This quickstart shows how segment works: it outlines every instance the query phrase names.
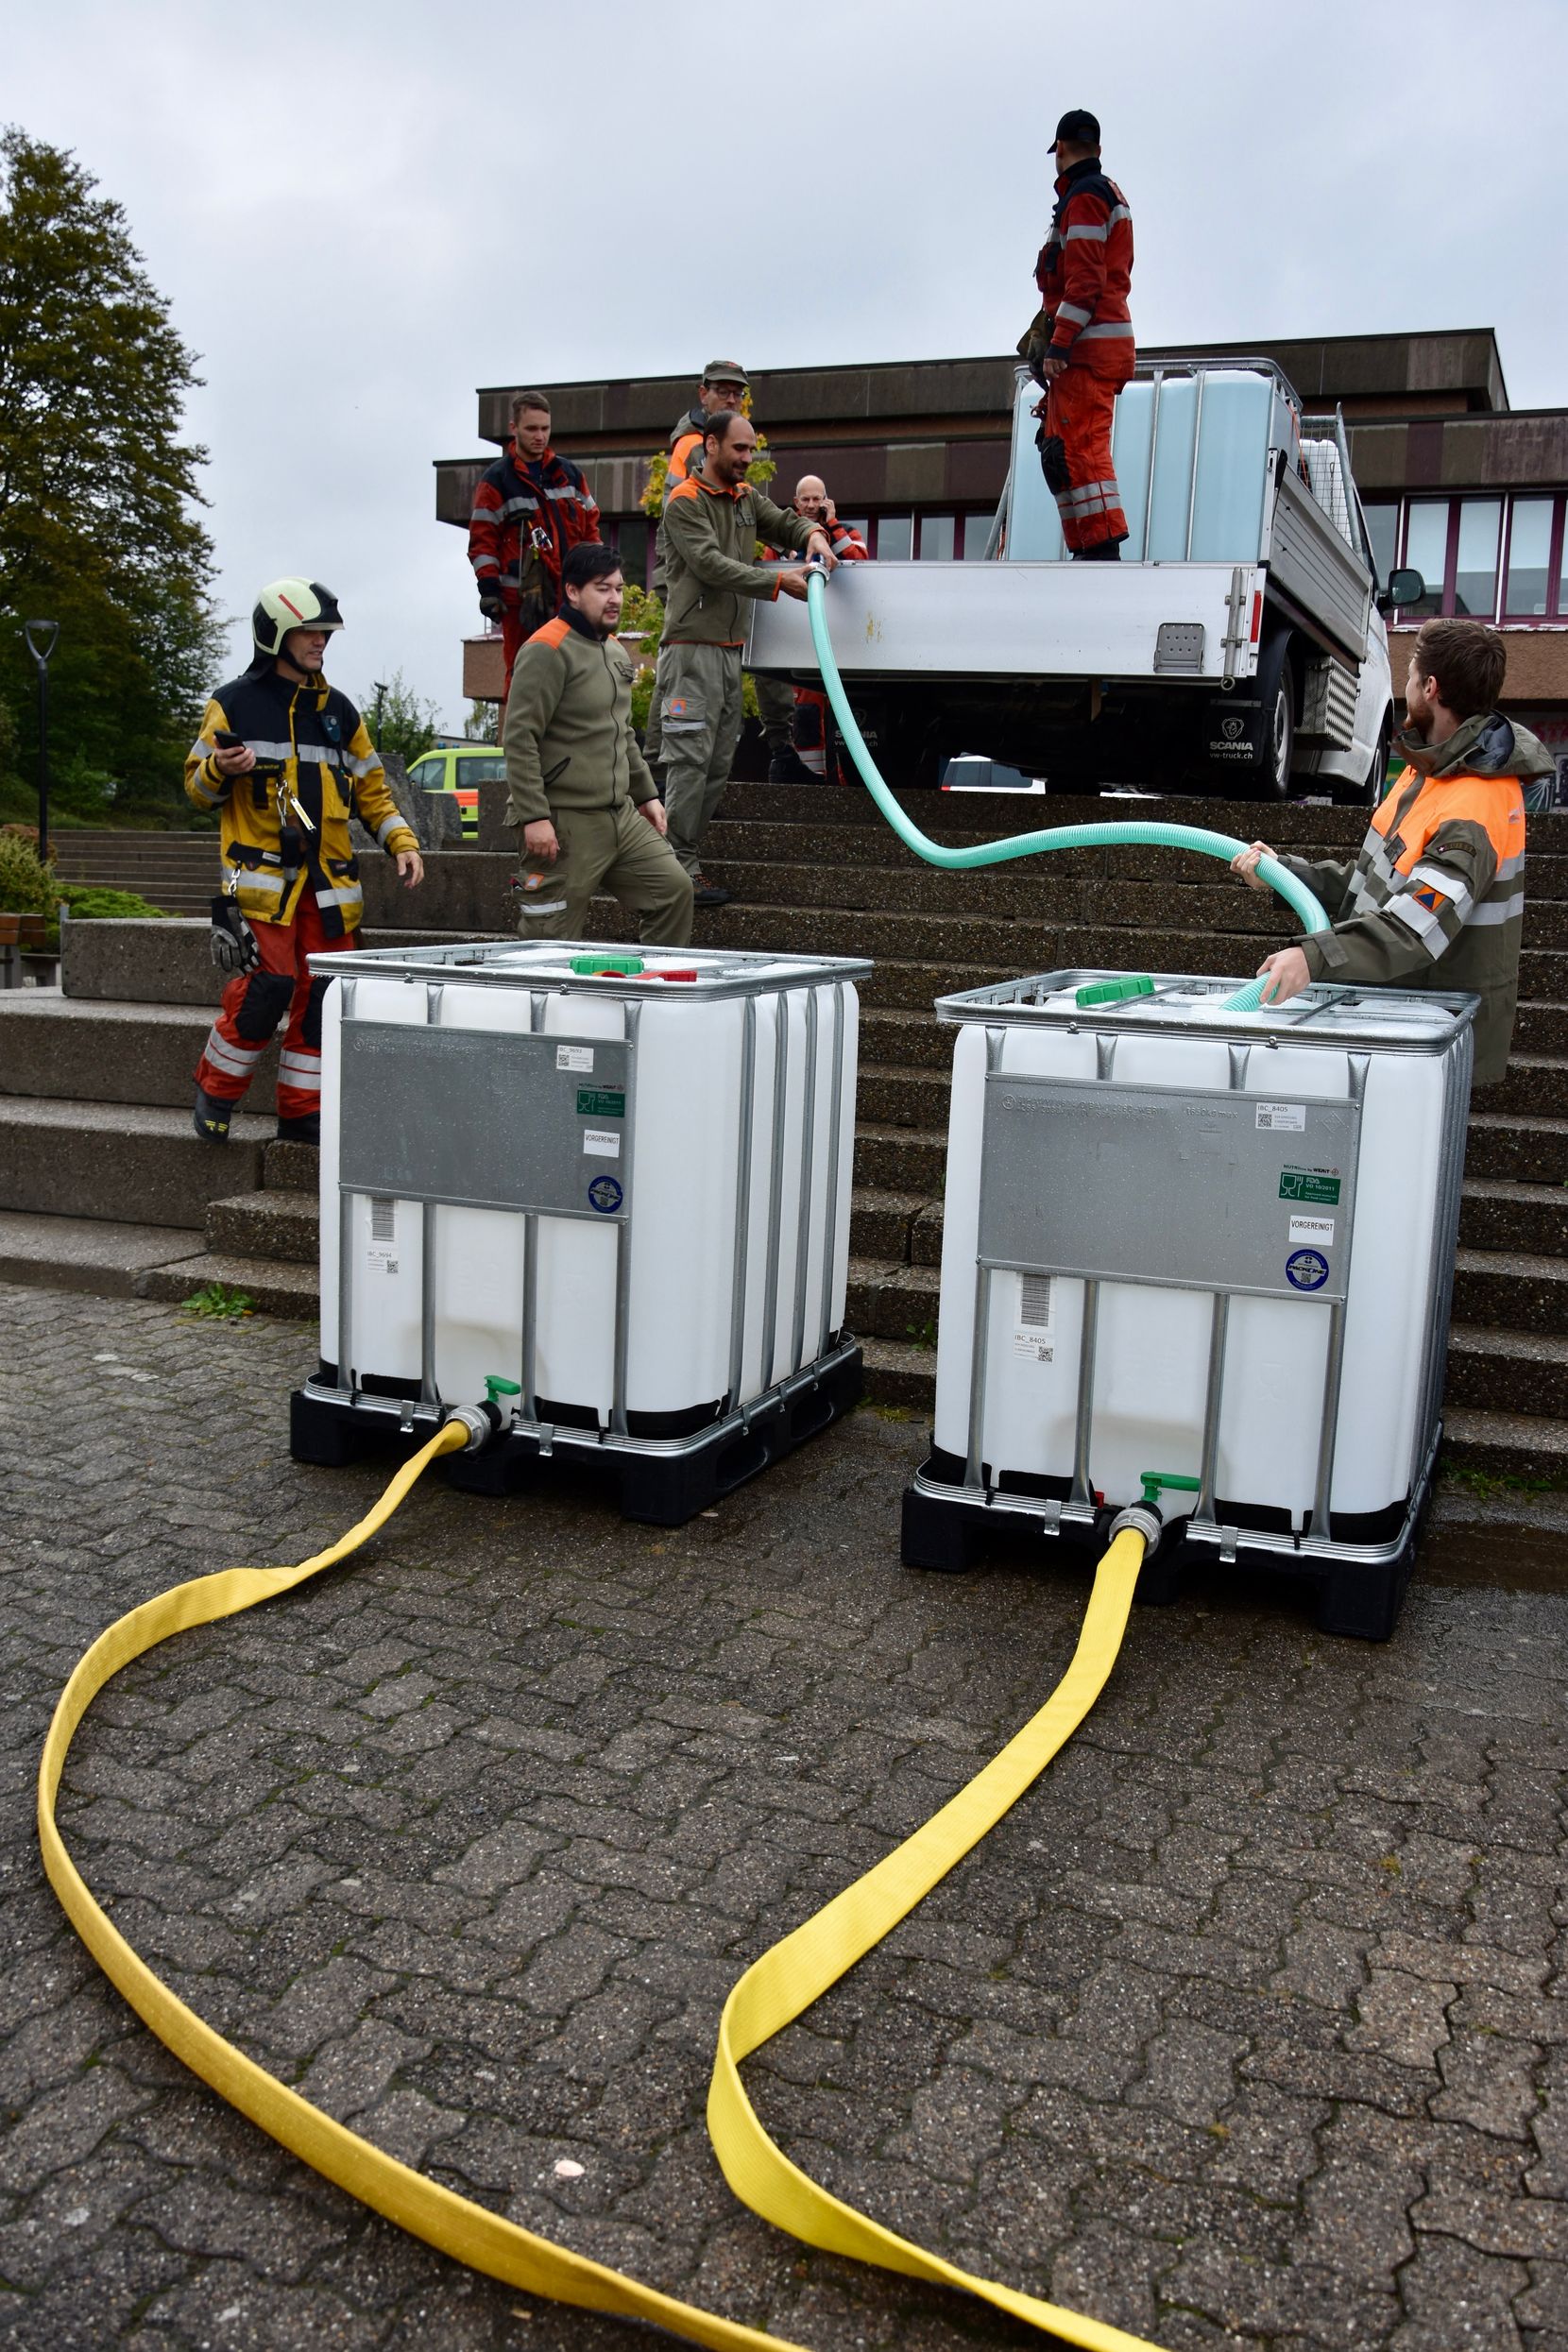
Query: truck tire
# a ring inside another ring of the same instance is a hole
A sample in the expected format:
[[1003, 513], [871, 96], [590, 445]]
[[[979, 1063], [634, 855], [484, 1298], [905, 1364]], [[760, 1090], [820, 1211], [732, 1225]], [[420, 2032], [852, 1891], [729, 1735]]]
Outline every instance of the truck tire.
[[1338, 778], [1335, 779], [1332, 797], [1335, 804], [1375, 810], [1383, 796], [1384, 783], [1392, 743], [1393, 715], [1391, 709], [1386, 712], [1366, 771], [1358, 784]]
[[1259, 750], [1254, 775], [1256, 798], [1285, 802], [1290, 792], [1296, 722], [1296, 691], [1293, 669], [1289, 657], [1290, 633], [1283, 629], [1264, 643], [1257, 673], [1258, 699], [1262, 706]]

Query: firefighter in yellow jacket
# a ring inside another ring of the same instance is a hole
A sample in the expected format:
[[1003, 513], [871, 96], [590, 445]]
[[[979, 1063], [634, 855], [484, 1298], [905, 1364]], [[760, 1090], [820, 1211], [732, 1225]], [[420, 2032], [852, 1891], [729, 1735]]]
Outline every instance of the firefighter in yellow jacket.
[[196, 1069], [194, 1126], [201, 1140], [221, 1144], [271, 1037], [285, 1019], [277, 1086], [278, 1136], [313, 1145], [319, 1140], [321, 1002], [327, 982], [310, 977], [308, 956], [348, 946], [361, 920], [363, 898], [349, 819], [358, 817], [412, 889], [424, 876], [416, 837], [398, 810], [364, 722], [352, 703], [321, 674], [328, 637], [344, 625], [336, 600], [320, 583], [285, 577], [263, 588], [253, 613], [254, 657], [245, 673], [211, 698], [185, 766], [185, 792], [199, 810], [220, 811], [223, 889], [213, 902], [213, 961], [230, 977]]

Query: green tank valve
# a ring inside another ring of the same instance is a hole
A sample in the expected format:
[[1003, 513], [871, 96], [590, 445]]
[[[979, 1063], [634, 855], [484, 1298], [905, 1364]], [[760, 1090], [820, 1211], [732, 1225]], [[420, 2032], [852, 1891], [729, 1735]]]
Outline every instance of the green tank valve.
[[489, 1403], [498, 1406], [502, 1397], [521, 1395], [520, 1383], [499, 1375], [486, 1375], [485, 1383]]
[[1202, 1482], [1198, 1477], [1174, 1474], [1145, 1473], [1140, 1474], [1143, 1491], [1142, 1500], [1148, 1506], [1157, 1508], [1162, 1489], [1197, 1494], [1202, 1492]]
[[1086, 984], [1076, 991], [1076, 1002], [1080, 1009], [1119, 1002], [1153, 996], [1154, 980], [1148, 975], [1129, 975], [1116, 979]]
[[583, 955], [571, 958], [571, 967], [574, 974], [585, 977], [603, 976], [635, 977], [642, 974], [646, 967], [641, 958], [592, 955]]

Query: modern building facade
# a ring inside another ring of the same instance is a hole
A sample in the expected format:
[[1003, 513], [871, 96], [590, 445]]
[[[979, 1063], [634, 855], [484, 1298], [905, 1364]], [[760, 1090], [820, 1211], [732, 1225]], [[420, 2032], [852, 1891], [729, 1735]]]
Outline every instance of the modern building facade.
[[[1407, 640], [1426, 612], [1467, 613], [1499, 624], [1508, 640], [1508, 706], [1552, 745], [1568, 788], [1568, 409], [1510, 409], [1495, 333], [1482, 330], [1261, 342], [1245, 348], [1280, 365], [1312, 414], [1343, 409], [1355, 472], [1383, 573], [1403, 563], [1421, 571], [1430, 589], [1421, 607], [1391, 618], [1395, 684], [1403, 680]], [[784, 499], [803, 472], [822, 474], [843, 517], [861, 525], [878, 560], [979, 560], [1005, 479], [1015, 362], [1011, 356], [759, 372], [753, 377], [753, 413], [778, 467], [774, 492]], [[690, 378], [643, 378], [550, 385], [555, 443], [583, 465], [630, 577], [644, 580], [652, 565], [651, 526], [640, 506], [650, 459], [694, 392]], [[436, 463], [436, 517], [466, 532], [474, 484], [490, 454]], [[473, 636], [464, 642], [464, 692], [482, 701], [500, 696], [500, 637]], [[504, 447], [510, 385], [479, 391], [478, 435], [494, 448]], [[1143, 359], [1226, 355], [1241, 346], [1141, 352]], [[454, 612], [471, 593], [464, 562], [452, 548]]]

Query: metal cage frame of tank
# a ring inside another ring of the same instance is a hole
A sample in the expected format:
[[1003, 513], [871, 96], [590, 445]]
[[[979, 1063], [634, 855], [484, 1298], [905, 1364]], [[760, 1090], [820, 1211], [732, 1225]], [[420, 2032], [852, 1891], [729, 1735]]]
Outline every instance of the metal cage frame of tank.
[[[959, 1570], [970, 1564], [980, 1537], [1008, 1527], [1088, 1545], [1101, 1538], [1110, 1510], [1096, 1499], [1089, 1474], [1098, 1312], [1101, 1282], [1159, 1280], [1146, 1270], [1084, 1272], [1069, 1265], [1018, 1265], [984, 1249], [990, 1164], [982, 1157], [974, 1339], [970, 1358], [966, 1456], [960, 1479], [941, 1476], [929, 1459], [905, 1491], [902, 1555], [909, 1565]], [[1423, 991], [1423, 1002], [1442, 1004], [1455, 1017], [1442, 1036], [1393, 1036], [1370, 1014], [1363, 1041], [1382, 1052], [1455, 1058], [1459, 1065], [1445, 1088], [1442, 1174], [1433, 1218], [1429, 1291], [1432, 1307], [1420, 1379], [1415, 1474], [1403, 1523], [1385, 1542], [1335, 1540], [1330, 1511], [1354, 1230], [1354, 1185], [1344, 1265], [1331, 1315], [1312, 1508], [1304, 1530], [1286, 1533], [1225, 1525], [1215, 1513], [1215, 1479], [1230, 1299], [1255, 1287], [1211, 1276], [1178, 1286], [1214, 1290], [1198, 1497], [1193, 1511], [1140, 1581], [1140, 1598], [1173, 1598], [1180, 1568], [1195, 1559], [1262, 1564], [1316, 1584], [1322, 1629], [1383, 1638], [1392, 1629], [1429, 1500], [1439, 1450], [1476, 997], [1453, 992]], [[1071, 1488], [1065, 1499], [1002, 1490], [986, 1482], [981, 1456], [989, 1356], [989, 1300], [995, 1273], [1057, 1273], [1085, 1283]], [[1370, 1000], [1383, 1006], [1405, 993], [1319, 984], [1274, 1012], [1225, 1015], [1220, 1002], [1236, 982], [1151, 974], [1154, 995], [1075, 1014], [1046, 999], [1122, 974], [1081, 967], [964, 992], [937, 1000], [937, 1015], [951, 1026], [985, 1026], [987, 1097], [997, 1076], [1002, 1034], [1007, 1026], [1046, 1023], [1096, 1034], [1096, 1081], [1033, 1081], [1041, 1088], [1114, 1086], [1117, 1037], [1159, 1026], [1161, 995], [1213, 993], [1216, 1013], [1208, 1019], [1185, 1005], [1173, 1030], [1222, 1038], [1229, 1048], [1231, 1094], [1246, 1094], [1251, 1056], [1272, 1043], [1311, 1044], [1310, 1024], [1324, 1011]], [[1344, 1105], [1358, 1150], [1360, 1100], [1369, 1057], [1355, 1052], [1356, 1031], [1340, 1029], [1323, 1043], [1348, 1054], [1352, 1087]], [[1143, 1087], [1122, 1089], [1150, 1096], [1185, 1094], [1188, 1089]], [[1008, 1073], [1008, 1085], [1030, 1083]]]
[[[349, 1221], [354, 1200], [369, 1196], [366, 1156], [385, 1136], [357, 1137], [347, 1175], [340, 1156], [336, 1356], [290, 1397], [293, 1457], [335, 1466], [379, 1438], [412, 1447], [435, 1433], [452, 1402], [440, 1396], [435, 1372], [436, 1311], [430, 1275], [435, 1211], [443, 1205], [499, 1207], [521, 1216], [524, 1229], [520, 1400], [490, 1447], [447, 1464], [451, 1482], [476, 1491], [507, 1492], [531, 1464], [561, 1457], [610, 1474], [623, 1517], [677, 1525], [849, 1410], [861, 1394], [861, 1348], [850, 1331], [829, 1329], [844, 1127], [842, 1104], [847, 985], [873, 969], [865, 960], [683, 949], [680, 960], [699, 967], [706, 997], [742, 998], [741, 1096], [748, 1109], [738, 1150], [737, 1209], [730, 1297], [729, 1389], [719, 1419], [685, 1435], [652, 1437], [629, 1430], [626, 1399], [638, 1032], [641, 1005], [669, 992], [656, 972], [595, 974], [594, 993], [625, 1001], [624, 1041], [583, 1040], [622, 1057], [627, 1151], [619, 1166], [621, 1201], [592, 1220], [616, 1229], [614, 1371], [608, 1429], [545, 1422], [538, 1415], [536, 1320], [538, 1218], [588, 1215], [566, 1202], [550, 1150], [535, 1153], [530, 1184], [504, 1200], [457, 1188], [464, 1179], [436, 1125], [417, 1149], [406, 1191], [383, 1182], [370, 1189], [418, 1202], [422, 1217], [418, 1393], [396, 1397], [366, 1392], [354, 1375]], [[816, 993], [826, 983], [834, 989], [822, 1321], [807, 1356], [808, 1252], [797, 1245], [790, 1371], [753, 1399], [733, 1403], [740, 1385], [752, 1228], [744, 1213], [755, 1164], [757, 1099], [752, 1082], [760, 997], [774, 996], [777, 1021], [762, 1362], [772, 1363], [776, 1340], [776, 1270], [790, 1053], [784, 998], [805, 989], [807, 1042], [799, 1215], [803, 1231], [809, 1221], [821, 1024]], [[472, 1037], [517, 1059], [541, 1048], [547, 1000], [573, 993], [573, 982], [519, 963], [518, 943], [503, 941], [426, 948], [362, 950], [312, 959], [313, 971], [340, 984], [344, 1043], [361, 1027], [388, 1051], [422, 1052], [449, 982], [525, 991], [530, 999], [526, 1032], [439, 1031], [443, 1039]], [[425, 1026], [356, 1022], [352, 1007], [358, 976], [399, 979], [425, 990]], [[538, 943], [548, 963], [576, 955], [611, 956], [601, 942]], [[568, 1039], [550, 1033], [551, 1074], [555, 1048]]]

